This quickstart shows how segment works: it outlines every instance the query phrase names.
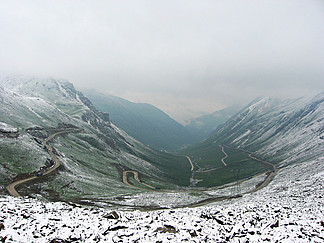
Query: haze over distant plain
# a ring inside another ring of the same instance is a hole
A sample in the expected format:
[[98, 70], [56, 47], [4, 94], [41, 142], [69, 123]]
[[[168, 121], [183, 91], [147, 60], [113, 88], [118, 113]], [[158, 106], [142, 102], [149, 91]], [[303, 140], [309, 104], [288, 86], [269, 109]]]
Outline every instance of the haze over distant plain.
[[324, 2], [319, 0], [265, 0], [261, 1], [245, 0], [202, 0], [124, 1], [84, 0], [58, 1], [34, 0], [29, 1], [1, 0], [0, 5], [0, 74], [5, 75], [13, 73], [48, 76], [67, 79], [79, 87], [94, 88], [102, 92], [117, 95], [135, 102], [146, 102], [157, 106], [181, 123], [200, 114], [209, 113], [235, 103], [246, 103], [257, 96], [266, 95], [295, 96], [315, 94], [324, 90]]

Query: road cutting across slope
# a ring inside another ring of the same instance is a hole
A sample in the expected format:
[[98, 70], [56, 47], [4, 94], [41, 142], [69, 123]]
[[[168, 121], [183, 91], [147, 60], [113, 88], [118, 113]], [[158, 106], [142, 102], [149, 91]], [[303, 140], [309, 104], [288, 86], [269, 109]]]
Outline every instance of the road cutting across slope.
[[[53, 159], [55, 163], [54, 164], [50, 169], [40, 175], [46, 175], [51, 173], [57, 169], [61, 164], [59, 160], [55, 155], [53, 152], [53, 148], [49, 145], [47, 143], [55, 137], [55, 136], [66, 133], [78, 131], [82, 130], [83, 129], [75, 128], [70, 128], [72, 129], [67, 129], [63, 131], [57, 132], [51, 135], [43, 141], [43, 143], [52, 159]], [[17, 197], [21, 196], [20, 195], [15, 188], [15, 187], [19, 185], [35, 179], [39, 178], [39, 176], [32, 176], [30, 177], [25, 179], [19, 180], [8, 185], [6, 188], [10, 195]]]
[[221, 145], [218, 146], [222, 149], [223, 154], [224, 152], [225, 157], [222, 158], [221, 161], [224, 165], [225, 166], [227, 166], [226, 162], [224, 161], [227, 157], [228, 159], [228, 155], [225, 151], [223, 146]]
[[129, 182], [127, 176], [128, 173], [132, 173], [133, 175], [135, 180], [142, 185], [151, 189], [156, 189], [156, 187], [154, 187], [148, 184], [143, 182], [139, 179], [139, 175], [137, 171], [127, 170], [128, 171], [123, 171], [123, 183], [131, 187], [138, 189], [142, 189], [144, 188], [137, 187], [133, 185], [130, 183]]
[[191, 166], [191, 171], [195, 170], [194, 169], [194, 166], [189, 156], [186, 156], [186, 157], [188, 160]]

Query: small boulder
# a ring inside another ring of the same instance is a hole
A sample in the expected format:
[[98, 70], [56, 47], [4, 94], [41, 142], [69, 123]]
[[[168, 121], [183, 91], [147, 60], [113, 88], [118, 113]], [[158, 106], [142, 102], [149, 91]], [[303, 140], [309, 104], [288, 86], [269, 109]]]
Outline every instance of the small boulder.
[[189, 230], [189, 234], [192, 236], [190, 237], [197, 237], [198, 235], [196, 231], [194, 230], [190, 231]]
[[164, 227], [158, 227], [155, 231], [155, 232], [168, 233], [173, 233], [173, 234], [177, 233], [177, 231], [175, 227], [170, 225], [164, 225]]
[[53, 239], [49, 242], [52, 243], [65, 243], [66, 241], [61, 239], [55, 238], [57, 239]]
[[270, 226], [272, 228], [279, 227], [279, 221], [278, 219], [275, 223]]
[[129, 227], [125, 226], [117, 226], [109, 228], [104, 232], [103, 233], [104, 236], [108, 234], [110, 233], [108, 232], [121, 230], [123, 229], [127, 229]]
[[119, 216], [116, 211], [114, 211], [110, 212], [110, 213], [103, 216], [104, 218], [111, 219], [119, 219]]
[[4, 237], [0, 236], [0, 241], [4, 243], [6, 242], [7, 236]]

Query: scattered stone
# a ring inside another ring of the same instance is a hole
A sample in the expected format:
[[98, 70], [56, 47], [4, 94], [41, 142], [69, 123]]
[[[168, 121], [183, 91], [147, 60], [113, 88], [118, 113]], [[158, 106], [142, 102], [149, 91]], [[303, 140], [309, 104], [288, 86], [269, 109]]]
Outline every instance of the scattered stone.
[[201, 214], [200, 218], [201, 217], [202, 218], [215, 220], [216, 222], [222, 225], [226, 224], [223, 222], [225, 221], [223, 221], [220, 219], [214, 216], [206, 214]]
[[67, 243], [68, 241], [60, 239], [54, 239], [49, 242], [51, 243]]
[[74, 203], [68, 202], [67, 203], [67, 204], [73, 207], [80, 208], [82, 207]]
[[129, 227], [123, 226], [116, 226], [114, 227], [109, 228], [103, 233], [104, 237], [106, 235], [111, 231], [115, 231], [123, 229], [127, 229]]
[[155, 232], [168, 233], [173, 233], [173, 234], [177, 233], [177, 231], [175, 227], [170, 225], [164, 225], [164, 227], [158, 227], [155, 231]]
[[4, 237], [0, 236], [0, 241], [3, 243], [5, 243], [7, 238], [7, 236]]
[[272, 228], [279, 227], [279, 220], [276, 220], [276, 222], [270, 226]]
[[190, 231], [189, 230], [189, 234], [192, 236], [190, 237], [197, 237], [198, 235], [196, 231], [194, 230]]
[[[324, 163], [314, 163], [310, 167], [308, 163], [295, 165], [287, 172], [287, 168], [283, 168], [272, 184], [256, 193], [249, 194], [240, 199], [226, 200], [215, 205], [210, 205], [197, 208], [185, 208], [151, 211], [141, 211], [137, 210], [131, 211], [118, 210], [118, 219], [112, 211], [103, 208], [87, 207], [76, 208], [66, 203], [59, 202], [53, 203], [45, 202], [30, 198], [0, 197], [0, 242], [41, 242], [60, 243], [83, 242], [209, 242], [290, 242], [323, 242], [324, 214], [324, 207], [319, 195], [323, 194], [324, 176], [323, 178]], [[289, 190], [282, 193], [274, 191], [278, 185], [288, 185]], [[309, 169], [321, 172], [311, 176], [304, 171]], [[313, 192], [309, 195], [303, 194], [306, 184]], [[302, 183], [296, 184], [294, 178], [298, 176]], [[103, 215], [108, 216], [108, 220]]]
[[21, 216], [25, 219], [31, 218], [30, 217], [30, 216], [25, 214], [21, 214]]
[[225, 225], [225, 223], [221, 220], [217, 218], [215, 218], [216, 222], [222, 225]]
[[53, 218], [49, 218], [49, 220], [56, 221], [61, 221], [61, 219]]
[[119, 216], [116, 211], [114, 211], [110, 212], [110, 213], [103, 216], [104, 218], [111, 219], [119, 219]]

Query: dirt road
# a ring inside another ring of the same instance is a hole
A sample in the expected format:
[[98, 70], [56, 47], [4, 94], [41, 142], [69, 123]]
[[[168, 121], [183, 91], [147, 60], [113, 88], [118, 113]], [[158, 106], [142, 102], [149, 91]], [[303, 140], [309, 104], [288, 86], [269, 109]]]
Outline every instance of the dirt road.
[[[54, 161], [55, 163], [53, 167], [52, 167], [40, 176], [49, 174], [57, 169], [61, 164], [59, 160], [55, 155], [53, 152], [53, 148], [49, 145], [47, 143], [55, 137], [55, 136], [66, 133], [78, 131], [82, 130], [83, 129], [75, 128], [70, 128], [72, 129], [67, 129], [63, 131], [58, 132], [51, 135], [43, 141], [43, 143], [47, 149], [48, 152], [51, 157]], [[40, 178], [36, 176], [34, 176], [14, 182], [10, 184], [6, 187], [7, 190], [11, 196], [19, 197], [20, 195], [15, 188], [15, 187], [19, 185], [38, 178]]]
[[191, 171], [195, 170], [194, 169], [194, 166], [189, 156], [186, 156], [186, 157], [188, 160], [191, 166]]
[[137, 187], [133, 185], [130, 183], [129, 182], [127, 176], [128, 173], [132, 173], [134, 175], [134, 179], [139, 183], [146, 187], [151, 188], [149, 189], [153, 189], [155, 190], [156, 188], [148, 184], [143, 182], [139, 179], [139, 175], [137, 171], [133, 171], [129, 170], [127, 171], [123, 171], [123, 183], [131, 187], [138, 189], [142, 189], [144, 188]]
[[229, 157], [228, 156], [228, 155], [225, 151], [223, 146], [221, 145], [218, 146], [222, 149], [223, 154], [224, 152], [225, 157], [222, 158], [221, 161], [224, 165], [224, 166], [228, 166], [227, 165], [224, 160]]

